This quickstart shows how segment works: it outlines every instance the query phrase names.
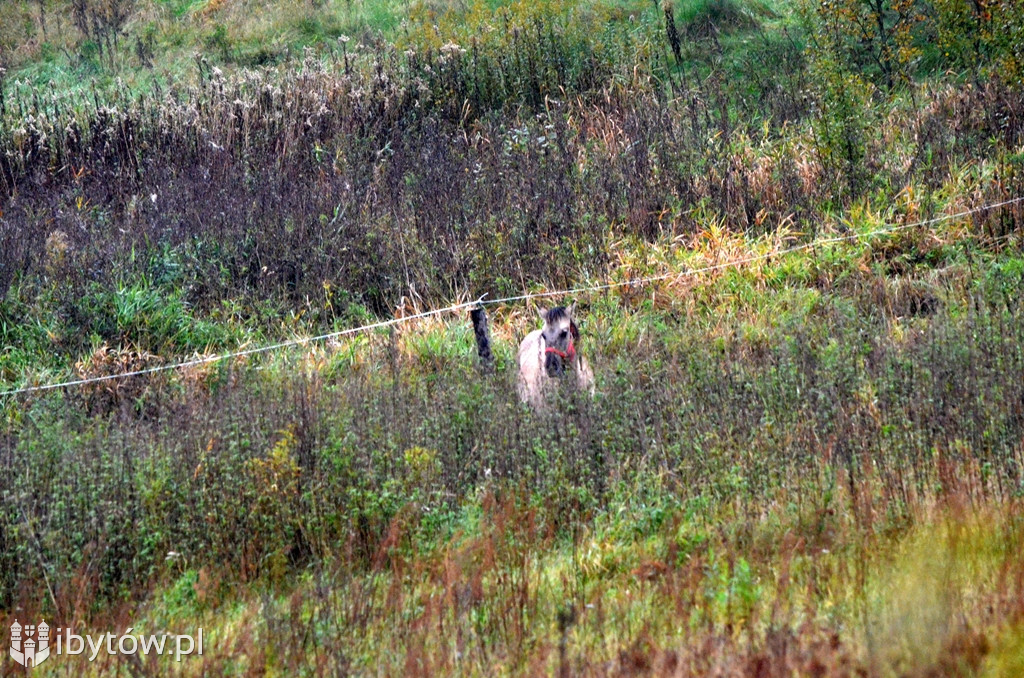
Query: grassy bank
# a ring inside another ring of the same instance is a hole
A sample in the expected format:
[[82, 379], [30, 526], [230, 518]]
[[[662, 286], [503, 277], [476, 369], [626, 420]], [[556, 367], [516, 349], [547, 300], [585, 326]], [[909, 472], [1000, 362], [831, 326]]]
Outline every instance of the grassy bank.
[[[402, 317], [470, 299], [579, 288], [580, 349], [596, 368], [597, 396], [563, 393], [551, 413], [531, 413], [515, 397], [515, 346], [536, 323], [535, 303], [570, 301], [561, 296], [489, 306], [498, 367], [492, 376], [478, 372], [469, 319], [449, 314], [236, 358], [0, 399], [0, 606], [5, 620], [42, 618], [84, 633], [207, 630], [206, 652], [179, 665], [185, 674], [650, 675], [1016, 675], [1021, 665], [1020, 499], [1024, 469], [1024, 338], [1022, 218], [1024, 132], [1016, 4], [996, 1], [983, 16], [953, 1], [896, 3], [874, 18], [863, 3], [622, 2], [466, 3], [309, 3], [179, 2], [77, 3], [101, 21], [78, 25], [70, 5], [47, 1], [3, 6], [17, 27], [0, 49], [0, 391], [122, 374]], [[158, 675], [170, 666], [159, 659], [106, 658], [94, 664], [61, 656], [40, 671]]]
[[[567, 637], [566, 662], [584, 672], [633, 671], [645, 665], [745, 673], [754, 661], [781, 673], [822, 664], [832, 673], [965, 663], [972, 670], [1016, 660], [1016, 511], [1022, 450], [1021, 259], [949, 248], [932, 255], [944, 262], [893, 278], [887, 270], [939, 232], [853, 245], [685, 281], [682, 287], [599, 295], [584, 300], [582, 347], [598, 366], [598, 398], [592, 402], [569, 394], [552, 416], [533, 416], [516, 402], [511, 383], [513, 340], [532, 324], [527, 314], [498, 312], [495, 325], [499, 370], [493, 378], [476, 374], [469, 322], [437, 320], [312, 351], [34, 397], [8, 412], [5, 450], [7, 517], [6, 604], [29, 615], [49, 610], [94, 626], [207, 624], [215, 653], [189, 670], [266, 666], [273, 671], [369, 670], [546, 673], [558, 664], [559, 618]], [[941, 616], [944, 630], [925, 647], [897, 642], [884, 626], [929, 624]]]

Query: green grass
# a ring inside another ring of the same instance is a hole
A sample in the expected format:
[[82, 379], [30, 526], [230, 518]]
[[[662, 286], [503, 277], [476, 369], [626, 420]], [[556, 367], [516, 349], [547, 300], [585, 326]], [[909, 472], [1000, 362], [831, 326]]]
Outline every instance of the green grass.
[[[985, 607], [998, 599], [977, 591], [1003, 591], [1001, 570], [1011, 558], [1019, 525], [995, 513], [980, 519], [938, 511], [910, 527], [883, 534], [866, 535], [831, 511], [852, 498], [841, 493], [810, 516], [790, 506], [756, 519], [736, 513], [724, 502], [665, 503], [665, 488], [647, 488], [638, 495], [625, 495], [573, 540], [545, 538], [534, 530], [535, 509], [490, 495], [451, 514], [452, 536], [420, 546], [405, 542], [391, 550], [376, 572], [351, 577], [344, 563], [328, 561], [278, 591], [226, 594], [211, 569], [196, 570], [172, 559], [162, 566], [160, 604], [131, 621], [137, 630], [204, 628], [209, 656], [189, 659], [180, 666], [189, 676], [211, 667], [241, 673], [258, 666], [274, 675], [311, 669], [319, 647], [332, 647], [325, 663], [359, 671], [406, 672], [411, 658], [426, 670], [464, 675], [552, 674], [565, 661], [581, 669], [610, 664], [627, 667], [646, 656], [656, 667], [670, 654], [692, 671], [707, 666], [696, 649], [710, 637], [723, 645], [718, 664], [738, 673], [758, 656], [800, 673], [813, 664], [879, 671], [957, 666], [971, 675], [1001, 676], [1018, 662], [1019, 628], [1010, 625], [993, 636], [979, 636]], [[779, 634], [786, 635], [793, 654], [778, 655], [745, 646]], [[76, 666], [90, 676], [104, 673], [80, 660]], [[567, 656], [555, 652], [564, 625]], [[396, 529], [416, 529], [402, 521]]]
[[[497, 373], [480, 374], [468, 318], [454, 314], [223, 361], [3, 399], [0, 403], [0, 613], [81, 623], [78, 632], [206, 630], [207, 654], [172, 667], [185, 675], [417, 674], [428, 675], [1016, 675], [1024, 642], [1021, 541], [1024, 240], [1015, 206], [873, 236], [871, 232], [1019, 195], [1019, 91], [993, 79], [967, 89], [939, 72], [887, 93], [841, 54], [827, 52], [800, 3], [680, 0], [671, 8], [685, 44], [675, 64], [661, 6], [636, 0], [284, 2], [140, 1], [113, 56], [53, 28], [44, 40], [27, 2], [1, 6], [4, 109], [0, 126], [0, 238], [0, 390], [125, 372], [341, 330], [478, 297], [578, 288], [580, 346], [596, 370], [596, 398], [564, 391], [550, 413], [530, 412], [515, 397], [517, 342], [538, 324], [531, 302], [489, 306]], [[58, 659], [40, 675], [166, 673], [170, 663]], [[784, 253], [843, 232], [864, 237]]]
[[157, 0], [156, 6], [168, 10], [174, 18], [179, 19], [201, 10], [209, 4], [208, 0]]
[[758, 23], [758, 14], [767, 14], [770, 10], [765, 4], [745, 3], [740, 0], [686, 0], [673, 5], [682, 30], [691, 38], [709, 37], [713, 33], [726, 34], [741, 30], [748, 30], [756, 27]]
[[[525, 10], [521, 3], [494, 0], [451, 5], [387, 0], [354, 3], [347, 0], [330, 0], [314, 4], [279, 2], [264, 3], [258, 12], [248, 11], [243, 4], [232, 0], [211, 3], [207, 0], [148, 0], [138, 4], [120, 39], [119, 48], [112, 58], [101, 58], [97, 46], [82, 39], [70, 25], [69, 8], [61, 2], [50, 3], [50, 21], [59, 16], [67, 28], [56, 35], [51, 31], [45, 40], [28, 4], [17, 15], [23, 27], [8, 47], [12, 60], [6, 81], [23, 80], [40, 87], [52, 81], [63, 90], [88, 86], [93, 79], [104, 86], [119, 79], [137, 87], [194, 77], [194, 56], [197, 51], [215, 64], [227, 68], [277, 64], [289, 59], [300, 59], [305, 48], [335, 53], [338, 38], [344, 35], [369, 45], [378, 38], [402, 41], [424, 21], [428, 29], [438, 20], [445, 38], [459, 38], [462, 31], [477, 32], [481, 22]], [[697, 0], [677, 5], [676, 12], [684, 29], [692, 32], [694, 37], [706, 37], [711, 24], [719, 25], [731, 55], [742, 54], [754, 28], [762, 21], [778, 21], [789, 14], [788, 6], [725, 0]], [[594, 15], [606, 26], [649, 26], [657, 32], [663, 20], [660, 10], [637, 0], [602, 0], [598, 2], [563, 2], [545, 2], [547, 15]], [[144, 61], [139, 57], [141, 44], [152, 52]], [[23, 46], [29, 44], [38, 45], [27, 57]]]
[[[1004, 300], [1024, 272], [1019, 253], [988, 251], [966, 241], [942, 255], [899, 264], [917, 281], [960, 266], [974, 274], [934, 279], [943, 304], [935, 313], [901, 318], [888, 283], [891, 267], [930, 239], [957, 232], [957, 222], [911, 238], [889, 236], [792, 254], [698, 278], [687, 294], [634, 296], [625, 291], [581, 296], [583, 347], [598, 367], [602, 421], [565, 409], [554, 431], [508, 402], [515, 340], [535, 323], [530, 315], [493, 313], [500, 376], [492, 384], [475, 377], [472, 333], [465, 319], [414, 324], [398, 333], [376, 332], [335, 347], [289, 351], [212, 374], [183, 373], [137, 388], [105, 418], [109, 394], [82, 393], [94, 414], [80, 419], [74, 393], [7, 409], [7, 426], [28, 469], [19, 483], [49, 476], [48, 490], [71, 501], [69, 474], [92, 477], [94, 499], [68, 507], [72, 523], [91, 530], [73, 514], [110, 501], [136, 502], [138, 588], [116, 584], [127, 571], [109, 568], [84, 632], [204, 629], [210, 654], [181, 665], [186, 674], [264, 669], [277, 676], [314, 670], [314, 665], [403, 673], [412, 657], [431, 673], [539, 675], [558, 671], [563, 637], [567, 661], [579, 669], [674, 661], [698, 672], [717, 660], [740, 674], [758, 657], [799, 674], [813, 661], [883, 672], [960, 666], [969, 675], [1001, 675], [1016, 662], [1021, 630], [1012, 622], [1020, 518], [989, 466], [1009, 463], [1011, 415], [986, 408], [985, 432], [968, 433], [971, 413], [948, 433], [987, 443], [954, 442], [921, 452], [904, 408], [924, 407], [941, 390], [911, 390], [897, 402], [903, 358], [939, 375], [950, 360], [969, 366], [973, 340], [994, 348], [1019, 316], [1019, 302]], [[201, 328], [173, 296], [141, 284], [117, 290], [109, 302], [117, 326], [170, 355], [189, 350], [177, 322]], [[882, 445], [844, 462], [828, 439], [784, 452], [823, 413], [803, 399], [838, 398]], [[694, 268], [724, 248], [738, 255], [771, 251], [775, 240], [717, 232], [718, 249], [642, 245], [646, 264]], [[566, 443], [595, 429], [609, 466], [605, 477]], [[148, 441], [147, 453], [137, 461], [101, 453], [122, 436]], [[84, 566], [83, 554], [56, 550], [80, 537], [49, 535], [49, 557], [66, 557], [58, 571]], [[732, 409], [705, 430], [696, 409], [717, 392]], [[111, 669], [63, 659], [46, 670], [104, 675]], [[969, 379], [996, 389], [1014, 389], [990, 364]], [[683, 378], [691, 380], [678, 401], [645, 410]], [[107, 522], [104, 539], [118, 541], [130, 526]], [[778, 633], [786, 637], [795, 654], [771, 654]], [[522, 475], [504, 476], [502, 463], [526, 464]], [[312, 439], [316, 474], [301, 461]], [[204, 558], [205, 548], [225, 549], [225, 560]], [[519, 429], [492, 423], [525, 415]], [[119, 495], [119, 477], [130, 478], [131, 492]], [[206, 518], [177, 521], [182, 509]], [[121, 430], [116, 417], [139, 418]]]

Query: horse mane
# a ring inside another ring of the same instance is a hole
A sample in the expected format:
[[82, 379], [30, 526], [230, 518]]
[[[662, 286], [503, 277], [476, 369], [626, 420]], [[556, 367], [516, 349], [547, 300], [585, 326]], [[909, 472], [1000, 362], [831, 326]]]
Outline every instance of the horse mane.
[[566, 317], [567, 313], [565, 307], [561, 306], [556, 306], [547, 311], [546, 319], [549, 324], [554, 324]]

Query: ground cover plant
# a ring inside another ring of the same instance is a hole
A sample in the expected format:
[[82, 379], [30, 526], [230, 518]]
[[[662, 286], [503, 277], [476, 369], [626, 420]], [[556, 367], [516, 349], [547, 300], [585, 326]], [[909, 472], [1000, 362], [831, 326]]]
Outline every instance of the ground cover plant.
[[[68, 387], [0, 396], [0, 608], [6, 621], [42, 618], [88, 631], [207, 629], [206, 651], [172, 668], [190, 674], [355, 675], [1018, 675], [1022, 665], [1021, 489], [1024, 448], [1024, 280], [1020, 7], [1011, 2], [791, 2], [307, 3], [200, 3], [45, 1], [4, 5], [0, 87], [0, 391], [134, 372], [409, 315], [467, 300], [580, 289], [539, 303], [578, 301], [582, 348], [598, 377], [594, 399], [568, 392], [549, 413], [533, 413], [515, 398], [514, 348], [537, 319], [530, 300], [490, 305], [497, 369], [480, 371], [465, 310], [275, 351]], [[162, 675], [172, 666], [165, 657], [51, 658], [39, 672]]]

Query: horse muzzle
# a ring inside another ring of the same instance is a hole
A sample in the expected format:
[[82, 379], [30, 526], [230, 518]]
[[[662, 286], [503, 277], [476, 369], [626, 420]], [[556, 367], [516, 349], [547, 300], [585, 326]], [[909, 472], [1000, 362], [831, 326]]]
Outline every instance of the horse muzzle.
[[552, 378], [557, 378], [563, 376], [566, 370], [565, 360], [557, 354], [552, 352], [545, 353], [544, 367], [546, 374]]

